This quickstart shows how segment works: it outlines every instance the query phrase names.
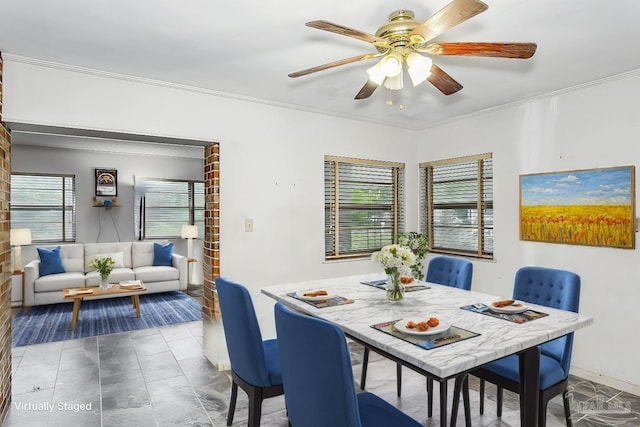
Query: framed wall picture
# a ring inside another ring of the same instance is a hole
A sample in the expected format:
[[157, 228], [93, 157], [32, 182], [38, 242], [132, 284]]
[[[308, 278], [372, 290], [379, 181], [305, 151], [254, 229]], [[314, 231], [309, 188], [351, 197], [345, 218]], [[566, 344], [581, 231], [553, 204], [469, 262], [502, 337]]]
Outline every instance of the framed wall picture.
[[95, 196], [117, 196], [117, 169], [95, 168]]
[[524, 175], [520, 175], [520, 240], [632, 249], [635, 247], [635, 166], [630, 166]]

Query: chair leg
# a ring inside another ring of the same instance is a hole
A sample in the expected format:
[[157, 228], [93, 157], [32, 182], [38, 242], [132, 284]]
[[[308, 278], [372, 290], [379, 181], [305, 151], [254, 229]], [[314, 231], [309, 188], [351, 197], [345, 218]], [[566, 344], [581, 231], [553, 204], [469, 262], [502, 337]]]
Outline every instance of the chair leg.
[[479, 392], [480, 399], [480, 403], [479, 408], [480, 406], [480, 412], [481, 416], [484, 412], [484, 403], [485, 385], [485, 381], [484, 379], [480, 379]]
[[231, 398], [229, 406], [227, 421], [227, 426], [231, 426], [233, 422], [234, 415], [236, 403], [237, 398], [238, 386], [235, 382], [236, 381], [232, 381]]
[[565, 390], [562, 394], [564, 409], [566, 424], [567, 427], [573, 427], [572, 421], [571, 418], [571, 413], [568, 395], [568, 390]]
[[428, 405], [428, 417], [432, 417], [433, 403], [433, 387], [434, 383], [433, 379], [429, 378], [427, 378], [427, 385]]
[[369, 354], [369, 350], [366, 346], [364, 349], [362, 365], [361, 379], [360, 386], [361, 390], [365, 390], [366, 377], [368, 364]]
[[502, 414], [503, 396], [503, 388], [498, 386], [497, 389], [497, 417], [500, 418]]
[[263, 400], [262, 389], [258, 387], [254, 387], [248, 394], [249, 402], [248, 427], [260, 427], [261, 412], [262, 400]]
[[398, 363], [397, 366], [397, 396], [400, 397], [401, 397], [402, 382], [402, 365]]

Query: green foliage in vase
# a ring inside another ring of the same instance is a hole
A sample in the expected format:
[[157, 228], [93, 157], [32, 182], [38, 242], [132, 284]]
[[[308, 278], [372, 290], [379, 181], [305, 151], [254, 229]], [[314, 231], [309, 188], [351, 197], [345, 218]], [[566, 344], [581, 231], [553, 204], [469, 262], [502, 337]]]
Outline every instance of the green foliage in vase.
[[101, 278], [106, 279], [110, 274], [112, 272], [115, 265], [115, 261], [112, 257], [108, 256], [109, 257], [96, 257], [90, 262], [89, 267], [93, 269], [96, 269], [99, 274]]

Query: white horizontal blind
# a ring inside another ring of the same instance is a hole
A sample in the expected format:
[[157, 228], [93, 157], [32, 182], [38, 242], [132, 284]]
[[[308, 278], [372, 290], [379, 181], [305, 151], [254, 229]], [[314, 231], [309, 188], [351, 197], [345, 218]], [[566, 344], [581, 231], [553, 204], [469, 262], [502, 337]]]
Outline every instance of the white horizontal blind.
[[386, 245], [396, 241], [398, 232], [404, 230], [404, 164], [343, 158], [327, 156], [325, 160], [325, 259], [366, 256]]
[[492, 154], [480, 155], [421, 164], [421, 230], [428, 235], [430, 246], [434, 252], [461, 254], [485, 258], [493, 258], [493, 187]]
[[135, 231], [139, 239], [172, 238], [180, 237], [183, 225], [191, 224], [198, 226], [198, 234], [202, 239], [204, 235], [204, 182], [142, 178], [136, 180], [135, 189], [136, 187]]
[[62, 242], [74, 242], [76, 237], [76, 212], [75, 175], [34, 174], [14, 173], [11, 177], [11, 228], [27, 228], [31, 229], [33, 243]]

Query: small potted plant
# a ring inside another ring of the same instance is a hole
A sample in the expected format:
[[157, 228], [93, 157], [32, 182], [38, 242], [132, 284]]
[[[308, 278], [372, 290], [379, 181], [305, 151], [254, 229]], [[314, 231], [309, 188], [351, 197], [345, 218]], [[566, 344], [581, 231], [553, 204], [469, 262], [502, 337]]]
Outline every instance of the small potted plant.
[[105, 290], [109, 289], [109, 284], [108, 279], [115, 265], [115, 261], [112, 257], [108, 256], [106, 257], [96, 257], [90, 262], [89, 267], [95, 269], [101, 277], [100, 288], [101, 290]]

